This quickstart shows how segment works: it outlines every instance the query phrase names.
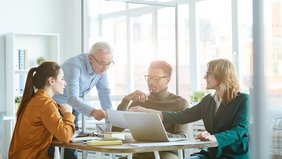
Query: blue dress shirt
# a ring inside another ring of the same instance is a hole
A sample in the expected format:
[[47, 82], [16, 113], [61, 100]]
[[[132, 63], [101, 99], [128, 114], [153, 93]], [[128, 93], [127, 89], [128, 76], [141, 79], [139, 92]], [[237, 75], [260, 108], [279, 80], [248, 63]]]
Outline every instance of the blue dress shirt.
[[108, 81], [107, 74], [101, 74], [103, 75], [96, 74], [92, 68], [87, 56], [88, 54], [84, 53], [73, 57], [64, 62], [62, 66], [62, 69], [64, 73], [64, 78], [67, 84], [64, 90], [64, 95], [57, 95], [53, 96], [54, 100], [59, 104], [67, 103], [73, 107], [76, 110], [85, 115], [90, 117], [91, 112], [94, 108], [87, 102], [83, 100], [84, 97], [95, 85], [98, 92], [98, 96], [100, 101], [101, 106], [103, 110], [112, 109], [112, 106], [110, 98], [110, 90], [108, 86]]

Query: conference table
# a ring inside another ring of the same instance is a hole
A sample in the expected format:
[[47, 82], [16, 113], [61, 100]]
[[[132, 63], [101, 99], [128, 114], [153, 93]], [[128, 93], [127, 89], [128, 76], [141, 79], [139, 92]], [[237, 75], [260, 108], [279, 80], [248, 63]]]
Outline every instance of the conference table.
[[[113, 154], [126, 154], [128, 157], [128, 159], [132, 159], [133, 155], [133, 153], [154, 152], [155, 157], [156, 159], [160, 159], [159, 151], [169, 151], [178, 150], [178, 154], [180, 158], [183, 158], [182, 150], [184, 149], [197, 148], [212, 147], [216, 147], [217, 146], [217, 142], [211, 141], [202, 141], [190, 140], [186, 139], [188, 140], [175, 141], [171, 142], [144, 142], [132, 140], [128, 141], [124, 141], [122, 145], [117, 145], [99, 146], [95, 146], [89, 145], [88, 146], [86, 142], [77, 142], [63, 143], [55, 140], [52, 143], [53, 146], [62, 148], [63, 149], [65, 148], [83, 150], [81, 151], [87, 152], [91, 151], [96, 152], [108, 153]], [[61, 158], [63, 155], [63, 150], [61, 150]]]

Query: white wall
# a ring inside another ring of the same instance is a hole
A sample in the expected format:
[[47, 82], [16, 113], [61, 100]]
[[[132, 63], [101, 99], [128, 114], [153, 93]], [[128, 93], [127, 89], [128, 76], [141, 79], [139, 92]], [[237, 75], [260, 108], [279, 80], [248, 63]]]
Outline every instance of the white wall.
[[[5, 65], [4, 66], [5, 52], [5, 39], [4, 35], [9, 32], [37, 33], [60, 33], [60, 38], [61, 62], [74, 55], [80, 53], [80, 38], [80, 0], [0, 0], [0, 74], [4, 75]], [[3, 76], [0, 79], [0, 97], [4, 97], [5, 93], [4, 92], [4, 80]], [[4, 100], [3, 98], [0, 98], [0, 112], [5, 111]]]
[[[60, 36], [60, 46], [61, 54], [60, 58], [61, 62], [74, 55], [80, 53], [81, 48], [80, 19], [80, 11], [81, 9], [80, 4], [81, 0], [0, 0], [0, 98], [0, 112], [5, 112], [5, 83], [4, 79], [5, 71], [5, 34], [9, 32], [34, 33], [58, 33]], [[4, 136], [0, 134], [5, 140], [0, 141], [0, 153], [2, 153], [2, 157], [6, 158], [6, 153], [8, 149], [9, 143], [7, 125], [5, 122], [4, 125], [0, 125], [0, 130], [4, 128]]]

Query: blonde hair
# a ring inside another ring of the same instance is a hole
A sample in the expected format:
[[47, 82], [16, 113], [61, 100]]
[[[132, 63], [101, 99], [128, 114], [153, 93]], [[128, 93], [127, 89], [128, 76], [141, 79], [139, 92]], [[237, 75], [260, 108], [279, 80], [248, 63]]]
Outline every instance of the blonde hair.
[[236, 97], [238, 92], [239, 92], [239, 84], [238, 82], [236, 70], [234, 66], [229, 60], [225, 59], [217, 59], [211, 61], [207, 64], [208, 68], [208, 71], [213, 78], [219, 82], [219, 90], [223, 92], [222, 101], [224, 104], [228, 104], [229, 103]]

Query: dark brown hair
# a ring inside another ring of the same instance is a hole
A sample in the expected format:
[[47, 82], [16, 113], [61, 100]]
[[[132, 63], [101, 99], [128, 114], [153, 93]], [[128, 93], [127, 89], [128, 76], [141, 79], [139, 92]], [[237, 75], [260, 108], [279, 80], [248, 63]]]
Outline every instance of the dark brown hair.
[[41, 66], [35, 67], [30, 69], [27, 76], [25, 87], [22, 99], [19, 107], [17, 113], [17, 117], [19, 118], [24, 109], [35, 93], [35, 89], [43, 89], [47, 84], [48, 78], [51, 77], [55, 78], [56, 79], [59, 73], [60, 67], [56, 62], [45, 62], [40, 65]]

